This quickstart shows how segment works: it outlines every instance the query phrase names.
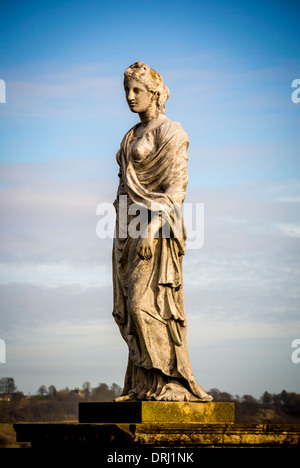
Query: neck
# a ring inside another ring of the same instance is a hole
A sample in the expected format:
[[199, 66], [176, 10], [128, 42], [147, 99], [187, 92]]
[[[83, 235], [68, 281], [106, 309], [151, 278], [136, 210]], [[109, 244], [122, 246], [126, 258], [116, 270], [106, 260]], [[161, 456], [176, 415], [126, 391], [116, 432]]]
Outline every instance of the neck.
[[152, 120], [156, 119], [160, 114], [156, 106], [155, 107], [150, 106], [145, 112], [139, 113], [139, 116], [142, 124], [146, 124]]

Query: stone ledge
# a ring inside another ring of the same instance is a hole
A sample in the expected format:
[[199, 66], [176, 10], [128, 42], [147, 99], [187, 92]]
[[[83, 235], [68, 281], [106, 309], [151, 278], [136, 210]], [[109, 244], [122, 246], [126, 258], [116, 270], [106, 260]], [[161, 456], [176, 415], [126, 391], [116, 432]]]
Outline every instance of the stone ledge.
[[235, 448], [239, 447], [254, 448], [262, 447], [267, 448], [300, 448], [300, 425], [270, 424], [227, 424], [223, 423], [215, 424], [194, 423], [188, 424], [153, 423], [131, 424], [101, 424], [67, 423], [19, 423], [14, 425], [18, 442], [31, 442], [32, 448], [48, 448], [52, 447], [67, 448], [94, 448], [103, 450], [140, 449], [156, 449], [165, 448], [172, 449], [193, 448], [216, 448], [220, 447]]
[[234, 403], [230, 402], [169, 402], [147, 401], [136, 401], [132, 402], [122, 402], [118, 403], [112, 402], [89, 402], [79, 403], [79, 423], [156, 423], [154, 422], [162, 423], [166, 422], [173, 423], [233, 423], [235, 415]]

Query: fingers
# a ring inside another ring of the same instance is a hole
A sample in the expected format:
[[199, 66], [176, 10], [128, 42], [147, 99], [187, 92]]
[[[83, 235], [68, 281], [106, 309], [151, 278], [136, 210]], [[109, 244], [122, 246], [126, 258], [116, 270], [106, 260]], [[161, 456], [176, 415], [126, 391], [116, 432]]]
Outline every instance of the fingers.
[[143, 260], [147, 259], [145, 257], [145, 248], [143, 246], [139, 246], [138, 249], [138, 251], [137, 252], [139, 257]]
[[148, 245], [145, 249], [145, 251], [144, 255], [145, 259], [150, 260], [152, 258], [152, 254], [151, 249]]
[[152, 252], [150, 247], [148, 246], [140, 246], [138, 250], [138, 254], [141, 259], [146, 260], [150, 260], [152, 257]]

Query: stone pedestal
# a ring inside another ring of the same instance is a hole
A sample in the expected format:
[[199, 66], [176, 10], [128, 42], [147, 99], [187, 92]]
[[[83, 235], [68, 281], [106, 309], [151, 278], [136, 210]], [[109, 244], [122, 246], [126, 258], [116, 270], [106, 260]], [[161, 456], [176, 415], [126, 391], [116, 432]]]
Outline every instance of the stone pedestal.
[[149, 401], [137, 401], [133, 402], [123, 402], [119, 403], [109, 402], [88, 402], [79, 404], [79, 423], [168, 423], [172, 424], [197, 423], [233, 423], [235, 415], [234, 407], [234, 403], [228, 402], [207, 402], [203, 403], [195, 402], [171, 402]]

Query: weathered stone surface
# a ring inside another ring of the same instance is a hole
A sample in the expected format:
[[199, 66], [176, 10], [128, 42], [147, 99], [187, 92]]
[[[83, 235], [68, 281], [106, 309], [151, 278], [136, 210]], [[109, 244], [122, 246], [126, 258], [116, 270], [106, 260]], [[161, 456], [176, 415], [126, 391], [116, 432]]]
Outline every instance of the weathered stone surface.
[[166, 446], [170, 447], [222, 447], [233, 447], [286, 446], [299, 446], [300, 440], [300, 425], [275, 425], [253, 424], [189, 424], [183, 425], [151, 424], [140, 424], [135, 427], [134, 445], [161, 447]]
[[71, 423], [20, 423], [14, 425], [17, 435], [17, 442], [31, 442], [32, 447], [37, 448], [49, 447], [72, 448], [94, 448], [101, 450], [144, 449], [179, 449], [188, 448], [192, 449], [221, 447], [234, 448], [246, 447], [251, 448], [261, 447], [280, 448], [300, 448], [300, 425], [248, 424], [201, 424], [196, 423], [188, 424], [155, 423], [127, 424], [93, 424]]
[[205, 423], [234, 422], [234, 403], [228, 402], [169, 402], [147, 401], [138, 401], [134, 402], [123, 402], [119, 403], [103, 402], [88, 402], [79, 404], [79, 422], [84, 423], [139, 423], [154, 422], [152, 423], [166, 422], [179, 424], [182, 423]]
[[140, 61], [127, 68], [124, 74], [124, 88], [127, 102], [131, 111], [138, 114], [140, 121], [125, 134], [116, 157], [119, 167], [119, 184], [114, 205], [116, 209], [116, 225], [112, 256], [113, 278], [113, 316], [128, 347], [128, 362], [122, 395], [118, 397], [118, 401], [139, 400], [174, 401], [211, 401], [212, 397], [196, 382], [192, 369], [187, 346], [187, 328], [184, 302], [182, 261], [186, 248], [186, 240], [182, 207], [186, 194], [188, 179], [187, 167], [189, 139], [181, 125], [168, 119], [165, 114], [165, 105], [170, 93], [159, 73]]

